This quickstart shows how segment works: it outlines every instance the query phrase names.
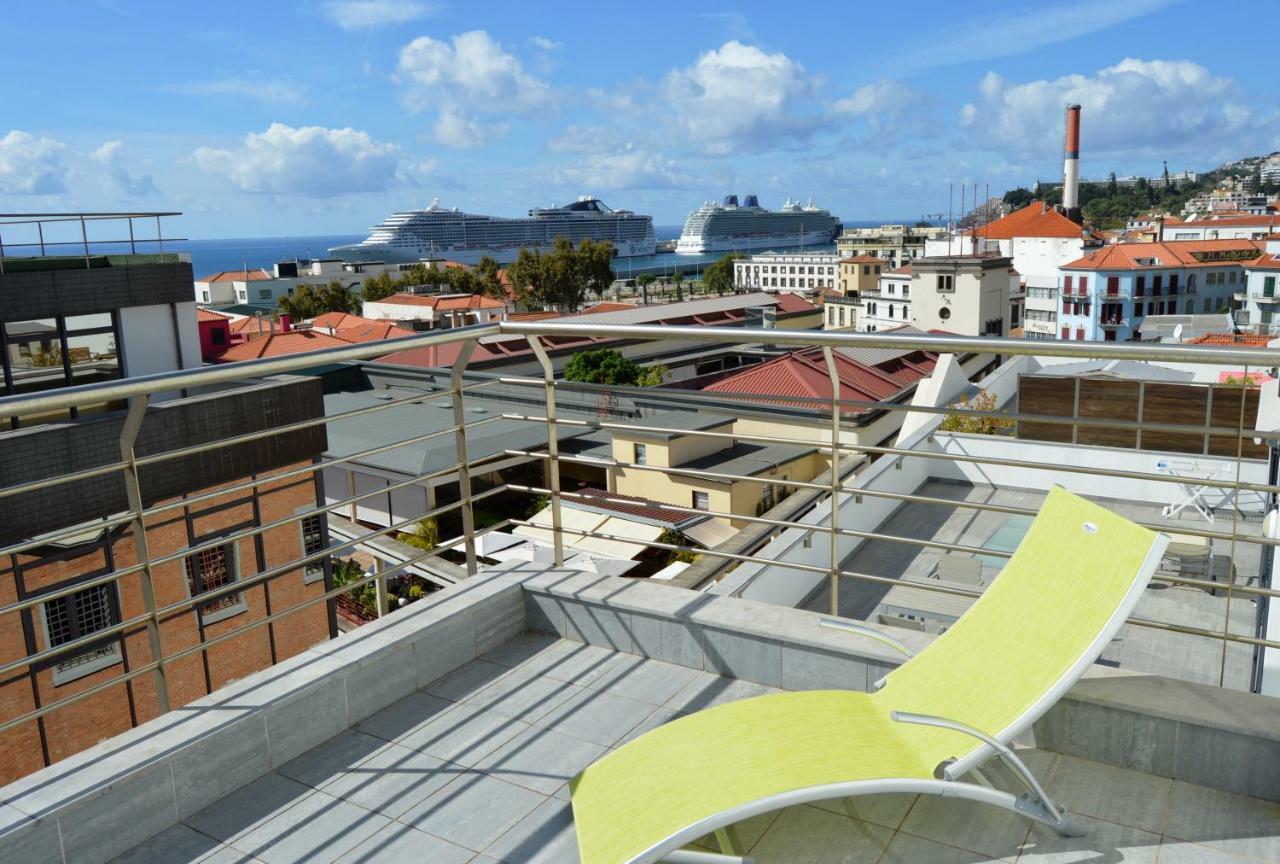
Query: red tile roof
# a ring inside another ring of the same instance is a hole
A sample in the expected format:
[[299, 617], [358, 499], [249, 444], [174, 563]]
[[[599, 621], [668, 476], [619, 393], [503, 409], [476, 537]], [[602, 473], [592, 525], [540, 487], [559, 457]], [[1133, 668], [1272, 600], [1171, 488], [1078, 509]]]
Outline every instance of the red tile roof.
[[1046, 208], [1039, 200], [975, 230], [976, 235], [990, 239], [1011, 239], [1015, 237], [1058, 238], [1080, 239], [1085, 232], [1081, 225], [1074, 222], [1052, 208]]
[[[1239, 252], [1253, 252], [1257, 257], [1263, 254], [1264, 246], [1261, 241], [1241, 238], [1232, 239], [1169, 241], [1141, 243], [1125, 243], [1106, 246], [1070, 263], [1064, 265], [1059, 269], [1084, 270], [1124, 270], [1152, 268], [1213, 267], [1249, 264], [1252, 259], [1220, 260], [1200, 260], [1208, 253]], [[1157, 264], [1139, 264], [1139, 259], [1156, 259]]]
[[196, 313], [197, 321], [202, 322], [230, 321], [232, 316], [206, 309], [202, 307], [197, 307]]
[[1272, 255], [1263, 253], [1259, 258], [1245, 264], [1248, 269], [1280, 269], [1280, 256]]
[[912, 276], [912, 265], [907, 264], [893, 270], [885, 272], [884, 276]]
[[839, 263], [855, 263], [878, 264], [883, 264], [884, 260], [877, 257], [863, 254], [840, 259]]
[[777, 312], [784, 314], [788, 314], [808, 312], [816, 310], [816, 306], [799, 295], [791, 293], [779, 293], [777, 296]]
[[580, 504], [598, 509], [674, 525], [684, 522], [693, 517], [689, 514], [674, 510], [662, 508], [658, 502], [638, 497], [608, 492], [602, 489], [593, 487], [583, 487], [564, 499], [566, 504]]
[[519, 312], [509, 313], [507, 317], [507, 321], [529, 321], [544, 320], [561, 317], [562, 313], [554, 311], [535, 311], [531, 312]]
[[1275, 214], [1231, 216], [1219, 218], [1210, 217], [1185, 221], [1168, 219], [1165, 225], [1179, 225], [1185, 227], [1210, 227], [1214, 226], [1239, 227], [1268, 226], [1280, 224], [1280, 217]]
[[292, 331], [287, 333], [273, 333], [264, 337], [243, 342], [230, 348], [218, 358], [220, 362], [226, 363], [244, 360], [289, 355], [352, 344], [348, 339], [323, 334], [312, 331]]
[[339, 338], [352, 342], [368, 342], [414, 335], [413, 331], [399, 327], [390, 322], [373, 321], [338, 329], [335, 334]]
[[265, 315], [261, 316], [247, 316], [231, 320], [230, 329], [231, 333], [250, 335], [258, 332], [260, 322], [263, 333], [272, 332], [277, 329], [277, 324], [271, 317]]
[[[798, 398], [831, 399], [832, 393], [831, 384], [820, 347], [795, 351], [716, 381], [704, 388], [704, 392], [733, 393], [782, 398], [765, 400], [779, 404], [813, 408], [814, 404], [790, 400]], [[869, 401], [880, 401], [894, 397], [911, 385], [930, 374], [937, 360], [936, 353], [916, 351], [872, 365], [859, 362], [838, 351], [833, 354], [840, 383], [842, 399]], [[844, 413], [860, 413], [866, 409], [847, 408]]]
[[591, 314], [595, 313], [630, 310], [635, 308], [635, 304], [612, 302], [601, 302], [583, 309], [579, 314]]
[[273, 279], [272, 275], [259, 268], [252, 270], [242, 270], [222, 271], [195, 280], [196, 282], [207, 283], [237, 281], [260, 281]]
[[326, 312], [312, 319], [311, 323], [313, 327], [335, 330], [367, 323], [372, 323], [372, 319], [368, 319], [351, 313], [341, 312]]
[[413, 306], [437, 309], [444, 311], [487, 308], [494, 309], [503, 309], [506, 305], [497, 300], [479, 295], [418, 295], [403, 293], [397, 293], [375, 302], [396, 305]]
[[1208, 333], [1186, 341], [1187, 344], [1257, 347], [1267, 347], [1276, 337], [1267, 335], [1243, 333]]

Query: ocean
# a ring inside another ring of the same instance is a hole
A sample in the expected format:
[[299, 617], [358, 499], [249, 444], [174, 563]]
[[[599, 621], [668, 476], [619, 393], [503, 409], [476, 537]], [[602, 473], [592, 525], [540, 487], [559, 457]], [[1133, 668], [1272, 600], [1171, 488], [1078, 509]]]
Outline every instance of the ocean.
[[[190, 240], [164, 243], [165, 250], [190, 252], [194, 274], [197, 278], [221, 271], [260, 267], [269, 271], [277, 261], [326, 256], [329, 247], [361, 241], [365, 235], [328, 235]], [[654, 256], [650, 259], [617, 259], [614, 270], [621, 276], [641, 272], [662, 272], [676, 266], [691, 267], [718, 259], [723, 253], [704, 256], [678, 256], [668, 253]], [[658, 240], [674, 240], [681, 234], [682, 225], [655, 225], [655, 234]], [[845, 227], [867, 227], [885, 224], [882, 220], [847, 222]], [[155, 242], [138, 241], [138, 252], [157, 252]], [[119, 247], [99, 248], [91, 242], [91, 250], [97, 252], [119, 252]], [[821, 247], [828, 252], [835, 247]]]

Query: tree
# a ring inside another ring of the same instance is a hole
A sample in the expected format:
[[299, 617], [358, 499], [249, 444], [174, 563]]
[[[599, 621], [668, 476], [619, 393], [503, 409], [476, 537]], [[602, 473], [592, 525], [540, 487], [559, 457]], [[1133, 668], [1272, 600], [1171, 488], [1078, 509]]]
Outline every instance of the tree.
[[400, 281], [392, 278], [389, 273], [383, 272], [365, 280], [362, 286], [361, 295], [364, 302], [376, 302], [398, 292], [403, 285]]
[[1113, 198], [1116, 196], [1118, 189], [1116, 173], [1113, 171], [1109, 173], [1107, 184], [1107, 198]]
[[1004, 203], [1015, 209], [1024, 207], [1031, 203], [1034, 199], [1033, 193], [1025, 188], [1020, 187], [1008, 191], [1004, 194], [1003, 199]]
[[998, 416], [996, 396], [986, 390], [979, 390], [972, 399], [964, 398], [950, 406], [957, 409], [983, 413], [982, 415], [952, 414], [947, 415], [940, 425], [940, 430], [992, 435], [1003, 434], [1014, 426], [1014, 420]]
[[600, 295], [613, 281], [611, 243], [586, 241], [577, 249], [567, 238], [557, 237], [551, 251], [546, 253], [522, 249], [516, 260], [508, 269], [508, 277], [524, 303], [530, 306], [552, 307], [569, 312], [575, 312], [582, 306], [588, 290]]
[[296, 287], [293, 293], [280, 298], [279, 303], [281, 311], [296, 321], [308, 320], [328, 312], [354, 313], [359, 311], [360, 299], [353, 289], [334, 279], [324, 286], [317, 286], [304, 284]]
[[602, 297], [605, 290], [612, 285], [615, 277], [612, 267], [614, 248], [610, 242], [584, 239], [576, 250], [575, 261], [575, 279], [580, 281], [585, 288], [595, 294], [597, 298]]
[[648, 290], [651, 285], [656, 281], [656, 277], [650, 273], [643, 273], [636, 278], [636, 282], [641, 291], [642, 299], [644, 305], [648, 305], [649, 301]]
[[490, 256], [482, 256], [474, 271], [479, 281], [479, 293], [490, 298], [504, 301], [508, 300], [506, 287], [503, 283], [500, 275], [501, 267], [498, 261]]
[[671, 282], [674, 288], [676, 301], [679, 302], [683, 300], [683, 289], [684, 277], [682, 273], [676, 271], [671, 278]]
[[735, 253], [731, 253], [708, 266], [703, 273], [703, 283], [708, 294], [713, 291], [719, 296], [733, 292], [735, 287], [733, 277], [734, 269], [733, 262], [741, 256]]
[[661, 364], [653, 366], [644, 367], [640, 372], [635, 385], [645, 387], [660, 386], [664, 384], [668, 370], [666, 366]]
[[431, 517], [425, 517], [417, 522], [411, 532], [399, 532], [396, 539], [405, 544], [424, 551], [429, 551], [435, 549], [439, 542], [439, 530], [436, 520]]
[[575, 354], [565, 368], [564, 377], [569, 381], [588, 383], [625, 386], [636, 386], [640, 378], [641, 371], [639, 366], [613, 349], [596, 349]]

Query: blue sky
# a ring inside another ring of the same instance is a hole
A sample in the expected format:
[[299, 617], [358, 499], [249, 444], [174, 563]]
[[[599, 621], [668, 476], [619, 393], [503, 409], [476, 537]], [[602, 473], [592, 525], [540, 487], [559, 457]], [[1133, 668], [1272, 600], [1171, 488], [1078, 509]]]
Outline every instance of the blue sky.
[[5, 211], [172, 209], [185, 211], [181, 229], [191, 238], [357, 233], [389, 212], [430, 202], [510, 216], [587, 192], [674, 225], [696, 204], [732, 192], [756, 192], [767, 206], [810, 196], [846, 219], [907, 218], [947, 210], [948, 184], [989, 183], [992, 193], [1060, 174], [1062, 105], [1082, 102], [1082, 158], [1085, 177], [1191, 168], [1280, 148], [1280, 100], [1254, 43], [1226, 35], [1270, 30], [1275, 6], [1263, 1], [1080, 0], [1070, 3], [784, 3], [552, 3], [427, 0], [266, 0], [193, 4], [132, 0], [7, 4], [0, 71], [0, 207]]

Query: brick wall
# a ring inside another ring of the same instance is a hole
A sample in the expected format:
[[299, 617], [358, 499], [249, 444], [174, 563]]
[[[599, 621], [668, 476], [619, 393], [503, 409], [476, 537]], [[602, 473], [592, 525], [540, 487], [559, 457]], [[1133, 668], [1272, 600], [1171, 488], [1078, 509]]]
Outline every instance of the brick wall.
[[[66, 707], [0, 734], [0, 785], [46, 765], [60, 759], [158, 715], [154, 675], [147, 672], [132, 681], [111, 686]], [[171, 706], [176, 708], [234, 680], [296, 654], [330, 635], [326, 603], [318, 602], [266, 626], [261, 626], [207, 649], [165, 665]], [[276, 521], [317, 503], [316, 486], [310, 473], [261, 483], [256, 494], [241, 490], [155, 515], [147, 520], [147, 538], [152, 560], [214, 536]], [[124, 529], [94, 548], [83, 546], [61, 553], [46, 548], [0, 560], [0, 604], [6, 605], [49, 588], [99, 572], [129, 568], [138, 560], [131, 530]], [[267, 616], [324, 594], [323, 580], [305, 584], [301, 567], [243, 591], [245, 609], [201, 628], [196, 610], [171, 613], [161, 623], [162, 652], [166, 656], [262, 620]], [[55, 685], [55, 668], [22, 668], [0, 676], [0, 721], [83, 692], [153, 660], [145, 624], [140, 622], [117, 641], [121, 662]], [[299, 525], [295, 522], [262, 531], [260, 544], [252, 536], [236, 541], [240, 579], [300, 558], [303, 553]], [[39, 606], [26, 615], [11, 614], [0, 617], [0, 663], [8, 663], [48, 647]], [[188, 582], [181, 558], [153, 567], [156, 602], [161, 607], [188, 599]], [[120, 612], [124, 621], [145, 614], [140, 573], [119, 579]]]

